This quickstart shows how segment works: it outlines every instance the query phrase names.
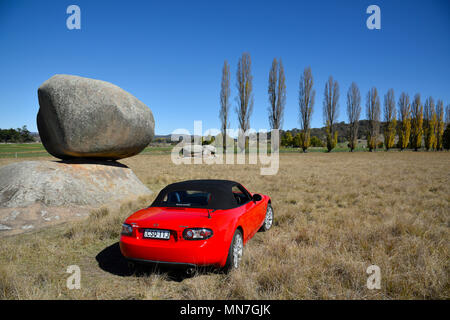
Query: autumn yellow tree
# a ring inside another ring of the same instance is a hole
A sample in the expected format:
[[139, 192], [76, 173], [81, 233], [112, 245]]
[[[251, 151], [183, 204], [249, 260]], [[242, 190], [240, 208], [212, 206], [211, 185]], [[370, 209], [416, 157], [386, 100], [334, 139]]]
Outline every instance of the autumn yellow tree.
[[390, 89], [384, 97], [384, 117], [385, 121], [384, 132], [384, 144], [387, 151], [394, 146], [396, 131], [397, 122], [396, 121], [396, 109], [395, 104], [394, 89]]
[[293, 142], [293, 137], [291, 133], [291, 132], [287, 131], [283, 136], [281, 140], [281, 144], [284, 146], [291, 146]]
[[411, 133], [410, 138], [411, 142], [411, 146], [416, 152], [422, 146], [423, 124], [423, 106], [421, 102], [421, 98], [419, 93], [417, 93], [414, 98], [411, 109]]
[[443, 148], [443, 135], [445, 126], [444, 119], [444, 109], [443, 102], [442, 100], [438, 100], [436, 106], [436, 121], [437, 119], [436, 128], [436, 150], [442, 150]]
[[436, 149], [436, 134], [435, 136], [436, 130], [436, 116], [434, 100], [432, 97], [428, 97], [425, 102], [424, 109], [424, 122], [423, 120], [424, 128], [424, 136], [425, 148], [427, 151], [431, 150]]
[[300, 148], [301, 147], [304, 145], [304, 140], [303, 142], [304, 137], [304, 133], [302, 132], [300, 132], [295, 135], [293, 139], [293, 146], [296, 147]]
[[303, 151], [304, 152], [306, 153], [308, 148], [310, 147], [310, 132], [308, 131], [303, 131], [299, 133], [294, 137], [294, 142], [298, 142]]
[[328, 152], [331, 152], [332, 148], [333, 150], [337, 144], [338, 136], [338, 132], [336, 131], [333, 132], [332, 126], [328, 120], [326, 123], [325, 131], [326, 129], [326, 145]]
[[399, 115], [398, 138], [399, 136], [398, 146], [401, 150], [406, 149], [409, 143], [411, 128], [411, 106], [410, 102], [409, 95], [403, 92], [400, 96], [398, 104], [399, 110]]

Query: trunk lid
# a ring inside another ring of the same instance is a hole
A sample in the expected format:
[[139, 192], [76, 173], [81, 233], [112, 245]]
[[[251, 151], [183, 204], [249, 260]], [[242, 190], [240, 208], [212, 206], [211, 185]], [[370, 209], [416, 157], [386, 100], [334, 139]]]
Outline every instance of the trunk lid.
[[208, 219], [208, 210], [199, 208], [156, 207], [150, 207], [138, 211], [131, 215], [126, 221], [126, 223], [135, 224], [140, 228], [151, 228], [160, 229], [179, 230], [188, 227], [203, 227], [209, 223], [210, 219]]

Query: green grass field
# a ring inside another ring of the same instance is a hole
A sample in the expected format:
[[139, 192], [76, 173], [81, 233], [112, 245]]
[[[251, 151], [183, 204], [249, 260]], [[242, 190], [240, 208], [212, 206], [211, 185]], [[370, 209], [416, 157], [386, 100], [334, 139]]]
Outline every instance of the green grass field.
[[30, 157], [51, 156], [47, 152], [44, 147], [41, 143], [26, 143], [24, 144], [0, 144], [0, 158], [17, 158]]
[[[16, 158], [39, 157], [51, 157], [51, 155], [49, 154], [41, 143], [30, 143], [28, 144], [0, 144], [0, 158]], [[151, 153], [154, 154], [169, 154], [172, 148], [171, 146], [148, 146], [140, 153], [147, 154]]]

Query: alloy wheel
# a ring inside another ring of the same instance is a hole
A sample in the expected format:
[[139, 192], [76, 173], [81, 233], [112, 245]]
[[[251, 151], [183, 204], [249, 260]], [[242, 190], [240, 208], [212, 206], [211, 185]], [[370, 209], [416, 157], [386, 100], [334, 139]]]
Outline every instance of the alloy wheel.
[[234, 241], [233, 252], [233, 260], [234, 268], [238, 268], [239, 265], [242, 258], [243, 250], [243, 242], [242, 237], [240, 233], [237, 233]]
[[269, 205], [267, 209], [265, 220], [265, 229], [268, 230], [272, 226], [273, 220], [273, 210], [271, 206]]

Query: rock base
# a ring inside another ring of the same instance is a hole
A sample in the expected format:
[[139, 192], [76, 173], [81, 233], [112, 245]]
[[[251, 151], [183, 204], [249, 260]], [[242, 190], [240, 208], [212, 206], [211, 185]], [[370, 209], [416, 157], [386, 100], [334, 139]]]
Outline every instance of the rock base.
[[27, 207], [15, 208], [0, 208], [0, 237], [39, 230], [45, 227], [56, 225], [69, 221], [81, 220], [89, 216], [90, 212], [94, 208], [85, 206], [69, 207], [48, 207], [40, 203], [36, 203]]
[[0, 168], [0, 235], [11, 234], [32, 230], [44, 225], [49, 225], [64, 221], [86, 217], [92, 209], [102, 206], [111, 206], [119, 202], [147, 195], [153, 194], [136, 176], [131, 169], [117, 162], [86, 162], [81, 160], [68, 162], [58, 161], [28, 161], [13, 163]]
[[119, 201], [132, 196], [146, 195], [152, 193], [136, 176], [131, 169], [117, 162], [89, 162], [73, 161], [69, 162], [57, 161], [25, 161], [7, 165], [0, 168], [0, 207], [25, 207], [38, 202], [42, 203], [48, 206], [93, 205], [99, 205], [106, 204], [111, 201]]

